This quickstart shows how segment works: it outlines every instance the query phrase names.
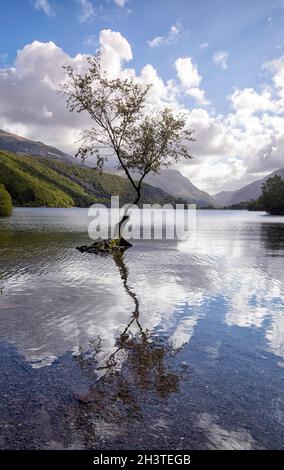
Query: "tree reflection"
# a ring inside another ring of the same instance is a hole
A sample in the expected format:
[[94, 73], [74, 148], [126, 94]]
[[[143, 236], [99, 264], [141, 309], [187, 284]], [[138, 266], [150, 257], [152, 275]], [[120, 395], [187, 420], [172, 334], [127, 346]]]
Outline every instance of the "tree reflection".
[[[155, 335], [143, 327], [140, 320], [139, 301], [136, 294], [128, 283], [128, 269], [125, 262], [123, 253], [114, 253], [113, 258], [119, 270], [125, 292], [132, 299], [134, 306], [129, 322], [116, 340], [115, 349], [102, 365], [98, 365], [98, 356], [103, 347], [100, 337], [93, 341], [91, 351], [86, 352], [82, 351], [75, 359], [89, 379], [91, 384], [87, 393], [77, 394], [76, 398], [80, 404], [77, 416], [81, 424], [82, 416], [81, 412], [87, 405], [95, 414], [95, 420], [103, 420], [114, 425], [123, 424], [130, 421], [143, 419], [143, 404], [150, 397], [155, 400], [167, 398], [171, 393], [179, 391], [180, 373], [173, 371], [174, 350], [168, 340]], [[92, 421], [91, 413], [83, 414], [83, 419], [88, 419]], [[93, 428], [92, 437], [97, 433]]]
[[266, 250], [272, 251], [283, 250], [284, 248], [284, 223], [261, 223], [261, 239], [264, 245]]

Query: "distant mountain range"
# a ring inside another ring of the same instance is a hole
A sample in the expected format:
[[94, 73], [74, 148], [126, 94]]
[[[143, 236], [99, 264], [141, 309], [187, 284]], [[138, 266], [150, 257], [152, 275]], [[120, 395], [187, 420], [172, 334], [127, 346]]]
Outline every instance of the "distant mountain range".
[[[106, 173], [101, 173], [95, 169], [76, 164], [71, 165], [58, 159], [44, 158], [22, 155], [0, 150], [0, 184], [4, 184], [11, 196], [15, 206], [48, 207], [88, 207], [95, 203], [110, 204], [111, 195], [118, 195], [122, 204], [131, 202], [135, 197], [134, 190], [128, 180], [117, 175]], [[162, 204], [169, 203], [175, 204], [181, 201], [158, 188], [144, 184], [141, 203], [158, 203]]]
[[[152, 193], [153, 202], [159, 200], [163, 201], [167, 198], [168, 200], [191, 203], [195, 203], [199, 207], [213, 206], [218, 207], [225, 207], [258, 198], [261, 194], [261, 188], [264, 181], [271, 176], [277, 174], [284, 178], [284, 167], [261, 179], [234, 191], [222, 191], [212, 196], [206, 192], [199, 189], [187, 178], [178, 171], [174, 169], [164, 169], [158, 174], [150, 174], [146, 179], [146, 198], [148, 202]], [[56, 148], [46, 145], [41, 142], [30, 140], [8, 132], [0, 130], [0, 150], [5, 150], [21, 156], [26, 155], [33, 158], [40, 157], [41, 159], [56, 160], [67, 165], [84, 169], [83, 181], [81, 183], [88, 196], [89, 191], [84, 181], [88, 180], [87, 176], [89, 169], [95, 180], [99, 186], [99, 176], [95, 169], [90, 168], [91, 162], [88, 162], [88, 166], [84, 166], [80, 161]], [[108, 196], [115, 193], [120, 194], [118, 186], [117, 188], [118, 181], [124, 181], [122, 185], [128, 188], [126, 192], [130, 194], [132, 192], [127, 185], [123, 172], [117, 172], [110, 169], [102, 174], [109, 178], [107, 187], [111, 188], [110, 179], [116, 176], [120, 180], [116, 180]], [[70, 173], [66, 165], [64, 169], [60, 168], [55, 169], [65, 174]], [[92, 201], [95, 194], [93, 186], [90, 193]], [[105, 199], [107, 194], [107, 190], [103, 190], [103, 199]], [[77, 178], [75, 183], [80, 185], [80, 180]], [[101, 198], [102, 193], [98, 192]], [[40, 164], [45, 164], [42, 160]], [[70, 170], [71, 174], [75, 172]], [[89, 201], [88, 197], [85, 201]]]
[[184, 176], [178, 171], [174, 169], [165, 169], [161, 170], [160, 174], [151, 174], [146, 178], [146, 182], [154, 186], [158, 187], [168, 193], [174, 196], [195, 204], [199, 207], [210, 206], [214, 206], [215, 202], [213, 198], [207, 193], [197, 188], [189, 179]]
[[223, 191], [216, 194], [213, 197], [217, 205], [223, 207], [229, 206], [243, 202], [257, 199], [261, 195], [261, 191], [262, 185], [268, 178], [273, 176], [278, 175], [284, 178], [284, 168], [277, 170], [263, 178], [245, 186], [243, 188], [233, 191]]
[[[146, 181], [147, 184], [157, 188], [163, 192], [175, 198], [181, 198], [184, 202], [195, 203], [200, 207], [214, 205], [214, 199], [207, 193], [200, 190], [190, 182], [190, 180], [182, 175], [179, 171], [170, 169], [164, 169], [159, 175], [153, 174], [149, 175]], [[15, 153], [15, 154], [33, 156], [59, 160], [65, 163], [69, 163], [82, 166], [80, 161], [56, 148], [46, 145], [43, 143], [24, 138], [17, 135], [0, 130], [0, 149]], [[119, 175], [124, 177], [124, 174], [120, 172]], [[89, 168], [92, 163], [88, 163]], [[110, 169], [112, 175], [113, 173]]]

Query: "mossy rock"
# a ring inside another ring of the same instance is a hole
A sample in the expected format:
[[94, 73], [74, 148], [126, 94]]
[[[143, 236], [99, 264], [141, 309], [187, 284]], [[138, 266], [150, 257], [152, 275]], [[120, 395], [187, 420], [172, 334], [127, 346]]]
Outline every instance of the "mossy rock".
[[95, 254], [102, 253], [111, 253], [118, 252], [116, 251], [122, 252], [131, 247], [133, 245], [132, 244], [128, 242], [128, 241], [121, 237], [120, 239], [113, 239], [103, 240], [96, 242], [91, 245], [86, 245], [78, 247], [75, 248], [81, 252], [93, 253]]

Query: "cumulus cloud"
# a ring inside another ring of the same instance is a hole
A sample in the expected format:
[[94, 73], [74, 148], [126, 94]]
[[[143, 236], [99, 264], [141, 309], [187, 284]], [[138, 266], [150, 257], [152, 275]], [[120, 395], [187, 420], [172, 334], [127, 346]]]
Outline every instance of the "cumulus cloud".
[[48, 16], [51, 16], [53, 12], [50, 4], [48, 0], [35, 0], [34, 2], [34, 6], [36, 10], [42, 11], [44, 13]]
[[182, 168], [184, 174], [189, 177], [199, 186], [208, 190], [213, 193], [222, 190], [237, 189], [244, 185], [262, 177], [279, 168], [283, 168], [284, 142], [284, 102], [283, 98], [284, 80], [284, 56], [267, 63], [263, 66], [269, 77], [268, 83], [264, 84], [259, 92], [253, 88], [236, 89], [228, 98], [232, 110], [226, 115], [217, 116], [204, 110], [193, 109], [189, 118], [191, 126], [195, 129], [196, 141], [192, 145], [192, 151], [195, 157], [188, 166]]
[[121, 68], [124, 62], [129, 62], [132, 58], [132, 52], [131, 47], [128, 41], [124, 38], [120, 32], [115, 32], [109, 29], [101, 30], [99, 42], [102, 55], [103, 67], [108, 71], [110, 75], [117, 76], [121, 72]]
[[179, 106], [177, 101], [178, 89], [175, 82], [171, 80], [164, 82], [156, 70], [152, 65], [148, 64], [143, 67], [140, 74], [137, 78], [142, 85], [147, 84], [151, 85], [151, 87], [148, 94], [146, 106], [147, 111], [153, 112], [166, 106], [170, 106], [174, 109], [178, 110]]
[[228, 68], [228, 59], [229, 55], [227, 52], [223, 51], [218, 51], [214, 53], [212, 59], [214, 64], [217, 65], [221, 66], [222, 69], [227, 70]]
[[157, 36], [152, 39], [147, 41], [150, 48], [159, 47], [157, 46], [164, 45], [169, 45], [175, 42], [177, 39], [181, 31], [181, 26], [179, 23], [175, 23], [177, 24], [172, 25], [167, 35], [168, 36]]
[[243, 159], [246, 158], [246, 172], [248, 175], [263, 176], [268, 172], [283, 167], [284, 141], [284, 116], [283, 118], [284, 106], [283, 94], [284, 86], [284, 57], [279, 58], [264, 65], [265, 70], [268, 71], [271, 77], [272, 85], [267, 83], [259, 93], [252, 88], [246, 88], [242, 90], [235, 90], [233, 94], [228, 97], [233, 111], [226, 116], [223, 121], [235, 141], [235, 151], [239, 153]]
[[272, 98], [271, 91], [267, 89], [260, 93], [258, 93], [252, 88], [246, 88], [242, 90], [235, 90], [233, 94], [229, 98], [231, 101], [233, 108], [237, 111], [242, 111], [251, 115], [257, 112], [262, 111], [272, 111], [276, 108], [271, 98]]
[[184, 57], [182, 58], [178, 58], [175, 63], [176, 72], [179, 79], [181, 83], [183, 88], [188, 95], [194, 98], [201, 104], [208, 104], [208, 102], [205, 98], [205, 94], [204, 90], [200, 89], [200, 85], [202, 80], [202, 78], [198, 71], [197, 67], [193, 63], [191, 57]]
[[77, 70], [81, 69], [85, 61], [84, 55], [79, 54], [72, 59], [52, 42], [46, 43], [35, 41], [19, 51], [13, 67], [0, 70], [0, 93], [1, 97], [0, 108], [0, 127], [33, 139], [42, 140], [55, 145], [61, 146], [67, 150], [71, 150], [74, 145], [73, 140], [79, 133], [80, 126], [88, 123], [78, 116], [66, 113], [64, 100], [57, 93], [59, 84], [63, 79], [63, 66], [71, 63]]
[[[70, 64], [78, 71], [82, 71], [86, 65], [86, 56], [81, 53], [72, 58], [52, 42], [44, 43], [35, 41], [18, 51], [16, 59], [12, 67], [0, 69], [0, 128], [10, 131], [31, 139], [40, 140], [74, 154], [76, 149], [76, 143], [82, 129], [88, 127], [90, 123], [87, 114], [69, 113], [66, 109], [65, 99], [58, 94], [59, 85], [64, 79], [63, 66]], [[119, 33], [104, 29], [100, 34], [99, 42], [105, 67], [113, 74], [119, 74], [123, 63], [132, 59], [131, 47], [125, 38]]]
[[284, 100], [284, 55], [279, 58], [271, 61], [266, 62], [263, 66], [263, 69], [274, 75], [273, 76], [273, 80], [276, 90], [277, 94]]
[[204, 49], [208, 48], [210, 44], [207, 42], [202, 42], [204, 43], [200, 44], [200, 48], [203, 49]]
[[91, 1], [89, 0], [77, 0], [81, 7], [81, 11], [79, 15], [79, 20], [82, 24], [83, 23], [89, 22], [93, 20], [95, 14], [95, 10]]
[[189, 90], [191, 89], [199, 86], [202, 79], [202, 78], [199, 74], [196, 66], [192, 64], [192, 59], [189, 57], [186, 57], [182, 58], [178, 58], [175, 63], [177, 74], [182, 84], [185, 88]]

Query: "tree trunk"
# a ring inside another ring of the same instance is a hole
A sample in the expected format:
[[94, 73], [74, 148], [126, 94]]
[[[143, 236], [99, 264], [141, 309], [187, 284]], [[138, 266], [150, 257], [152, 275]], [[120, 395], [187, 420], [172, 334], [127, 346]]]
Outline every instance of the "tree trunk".
[[[119, 235], [118, 233], [119, 239], [123, 238], [122, 235], [123, 230], [128, 221], [130, 217], [127, 213], [128, 212], [128, 208], [126, 208], [123, 216], [118, 225], [118, 227]], [[138, 203], [141, 197], [141, 185], [139, 185], [136, 189], [137, 195], [135, 199], [132, 204], [133, 205], [139, 204]]]

